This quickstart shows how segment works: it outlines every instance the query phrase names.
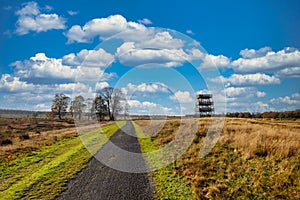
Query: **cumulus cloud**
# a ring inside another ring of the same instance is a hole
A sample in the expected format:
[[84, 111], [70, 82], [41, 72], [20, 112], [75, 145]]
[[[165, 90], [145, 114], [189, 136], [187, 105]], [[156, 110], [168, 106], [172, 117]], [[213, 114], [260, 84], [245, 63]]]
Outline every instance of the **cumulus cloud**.
[[147, 18], [143, 18], [143, 19], [138, 20], [139, 23], [147, 25], [151, 25], [152, 23], [152, 21]]
[[20, 35], [28, 34], [30, 31], [39, 32], [45, 32], [49, 30], [56, 29], [65, 29], [65, 26], [66, 20], [62, 17], [56, 14], [47, 14], [41, 13], [37, 3], [35, 2], [26, 2], [28, 3], [24, 3], [22, 8], [16, 12], [18, 19], [16, 23], [17, 29], [16, 28], [16, 33]]
[[[300, 67], [288, 67], [286, 68], [281, 70], [275, 73], [275, 74], [277, 77], [288, 78], [299, 78], [300, 76]], [[299, 64], [300, 66], [300, 63]]]
[[226, 78], [222, 76], [210, 79], [211, 81], [219, 83], [224, 83], [228, 86], [244, 86], [259, 85], [263, 85], [280, 84], [280, 82], [281, 82], [279, 78], [275, 76], [270, 76], [265, 74], [259, 73], [255, 73], [257, 74], [232, 74], [230, 77]]
[[169, 97], [170, 99], [174, 101], [178, 101], [180, 103], [190, 103], [194, 102], [193, 98], [191, 97], [191, 93], [188, 91], [179, 91], [175, 92], [175, 94]]
[[125, 30], [127, 26], [127, 21], [123, 16], [119, 15], [113, 15], [106, 18], [99, 18], [93, 19], [85, 24], [84, 26], [75, 25], [73, 26], [67, 31], [66, 36], [68, 39], [68, 43], [77, 42], [82, 43], [86, 42], [90, 42], [94, 37], [98, 36], [104, 37], [102, 38], [108, 37]]
[[76, 66], [95, 67], [108, 67], [114, 61], [114, 57], [112, 54], [108, 53], [104, 50], [100, 48], [101, 49], [95, 50], [90, 50], [84, 49], [80, 51], [80, 52], [76, 54], [72, 53], [64, 56], [62, 59], [62, 64], [72, 66]]
[[127, 103], [129, 104], [131, 112], [131, 114], [141, 114], [158, 115], [162, 115], [173, 114], [171, 108], [160, 105], [153, 102], [145, 101], [142, 102], [138, 100], [128, 100]]
[[22, 81], [21, 82], [19, 77], [14, 77], [8, 74], [3, 74], [0, 80], [0, 91], [5, 92], [15, 92], [26, 91], [30, 91], [34, 89], [36, 87], [32, 84], [30, 84], [26, 82]]
[[229, 99], [231, 97], [235, 97], [250, 98], [255, 96], [260, 98], [265, 96], [267, 94], [264, 92], [259, 91], [254, 87], [226, 87], [224, 91], [227, 97], [228, 95]]
[[225, 56], [224, 55], [220, 55], [216, 56], [211, 54], [203, 54], [201, 58], [202, 60], [202, 62], [199, 67], [199, 70], [211, 69], [215, 69], [216, 67], [221, 68], [225, 68], [230, 66], [230, 64], [231, 60]]
[[167, 93], [168, 91], [167, 87], [166, 85], [162, 83], [156, 82], [157, 83], [152, 83], [148, 84], [146, 83], [142, 83], [138, 85], [137, 85], [130, 83], [127, 84], [126, 88], [123, 89], [123, 92], [125, 89], [127, 94], [129, 92], [132, 93], [140, 92], [145, 93], [160, 93], [158, 92]]
[[183, 47], [183, 40], [173, 38], [169, 32], [161, 30], [157, 28], [149, 28], [144, 26], [141, 22], [150, 22], [146, 19], [140, 20], [139, 23], [135, 22], [127, 21], [123, 16], [119, 15], [112, 15], [105, 18], [97, 18], [93, 19], [82, 26], [78, 25], [73, 26], [64, 34], [68, 39], [68, 43], [78, 42], [79, 43], [87, 43], [92, 41], [95, 37], [99, 37], [100, 39], [104, 39], [117, 34], [116, 37], [122, 39], [126, 42], [134, 42], [137, 47], [142, 48], [166, 48], [170, 49], [179, 48]]
[[116, 56], [119, 60], [121, 64], [128, 66], [139, 66], [150, 67], [154, 66], [154, 67], [158, 66], [173, 67], [180, 66], [184, 63], [190, 60], [197, 59], [199, 55], [195, 55], [201, 51], [193, 50], [189, 51], [190, 54], [186, 53], [183, 49], [145, 49], [139, 48], [132, 42], [126, 42], [117, 49]]
[[276, 98], [272, 98], [270, 101], [271, 104], [276, 105], [296, 105], [300, 106], [300, 95], [299, 93], [295, 93], [290, 96], [280, 97]]
[[[28, 60], [20, 61], [16, 61], [10, 65], [15, 67], [15, 75], [24, 79], [36, 78], [45, 79], [53, 78], [56, 79], [75, 79], [83, 81], [85, 80], [89, 81], [93, 81], [101, 79], [107, 79], [113, 76], [113, 74], [108, 74], [104, 73], [103, 69], [99, 68], [105, 66], [109, 65], [112, 61], [113, 56], [112, 56], [101, 49], [97, 51], [91, 50], [92, 51], [83, 50], [76, 54], [70, 54], [62, 58], [50, 58], [45, 55], [45, 53], [38, 53], [34, 56]], [[84, 61], [84, 65], [80, 65], [83, 59]]]
[[[276, 72], [276, 71], [292, 67], [299, 67], [300, 61], [300, 53], [298, 49], [291, 48], [291, 46], [277, 52], [271, 51], [268, 47], [263, 53], [259, 52], [260, 50], [252, 52], [251, 55], [248, 55], [244, 58], [240, 58], [232, 62], [231, 65], [236, 72], [248, 73], [251, 72]], [[243, 53], [245, 57], [247, 53]]]
[[240, 55], [244, 58], [246, 59], [257, 58], [262, 57], [267, 55], [267, 53], [272, 51], [273, 50], [269, 47], [264, 47], [258, 50], [252, 49], [245, 48], [247, 49], [245, 49], [240, 51]]
[[107, 82], [97, 82], [95, 86], [95, 90], [97, 91], [102, 89], [106, 87], [109, 87], [109, 83]]

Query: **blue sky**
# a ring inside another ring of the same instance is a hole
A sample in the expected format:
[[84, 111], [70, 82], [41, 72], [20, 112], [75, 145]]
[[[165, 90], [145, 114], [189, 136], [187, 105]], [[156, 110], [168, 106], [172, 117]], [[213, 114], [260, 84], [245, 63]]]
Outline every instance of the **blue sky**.
[[106, 86], [114, 86], [122, 90], [128, 98], [132, 114], [185, 114], [194, 112], [195, 93], [209, 91], [214, 94], [217, 112], [247, 111], [252, 112], [292, 110], [300, 108], [300, 36], [300, 4], [298, 0], [281, 1], [277, 0], [229, 1], [152, 1], [130, 0], [118, 1], [114, 0], [106, 1], [92, 0], [88, 1], [8, 1], [0, 0], [0, 107], [10, 109], [49, 110], [55, 92], [62, 92], [72, 96], [80, 94], [86, 97], [93, 97], [96, 90]]

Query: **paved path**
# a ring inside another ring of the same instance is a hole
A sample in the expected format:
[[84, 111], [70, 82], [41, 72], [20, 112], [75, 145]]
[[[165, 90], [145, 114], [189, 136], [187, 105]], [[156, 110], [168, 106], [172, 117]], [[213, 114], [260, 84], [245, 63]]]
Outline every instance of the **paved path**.
[[[96, 200], [120, 200], [124, 199], [133, 200], [153, 199], [153, 185], [149, 182], [147, 173], [131, 173], [123, 172], [109, 168], [93, 157], [85, 169], [80, 172], [77, 177], [69, 182], [66, 191], [62, 193], [58, 199], [77, 200], [75, 199], [85, 200], [89, 199]], [[131, 152], [140, 153], [141, 151], [137, 138], [132, 136], [131, 135], [135, 135], [135, 130], [131, 122], [127, 122], [125, 126], [111, 137], [110, 142], [123, 149]], [[110, 144], [105, 144], [95, 157], [100, 156], [101, 152], [108, 152], [111, 148]], [[146, 165], [145, 160], [139, 160], [139, 165]], [[128, 160], [125, 164], [130, 163], [130, 159]], [[129, 135], [125, 133], [130, 131]]]

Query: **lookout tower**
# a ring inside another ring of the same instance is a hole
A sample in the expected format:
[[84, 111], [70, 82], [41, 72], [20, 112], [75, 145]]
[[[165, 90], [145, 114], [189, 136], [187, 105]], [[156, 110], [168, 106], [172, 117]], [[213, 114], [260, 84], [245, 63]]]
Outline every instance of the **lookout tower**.
[[197, 98], [195, 110], [197, 115], [201, 117], [205, 117], [212, 116], [212, 115], [214, 111], [214, 104], [212, 98], [212, 94], [200, 94], [196, 95], [196, 100]]

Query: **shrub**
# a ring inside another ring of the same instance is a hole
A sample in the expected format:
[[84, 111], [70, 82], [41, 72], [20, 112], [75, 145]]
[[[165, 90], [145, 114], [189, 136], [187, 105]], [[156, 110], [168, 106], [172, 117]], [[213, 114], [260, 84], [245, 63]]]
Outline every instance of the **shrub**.
[[0, 142], [1, 146], [8, 145], [12, 145], [13, 144], [12, 140], [8, 139], [2, 139], [4, 140], [0, 140]]
[[22, 134], [22, 135], [18, 137], [22, 140], [26, 140], [30, 139], [30, 136], [27, 134]]

